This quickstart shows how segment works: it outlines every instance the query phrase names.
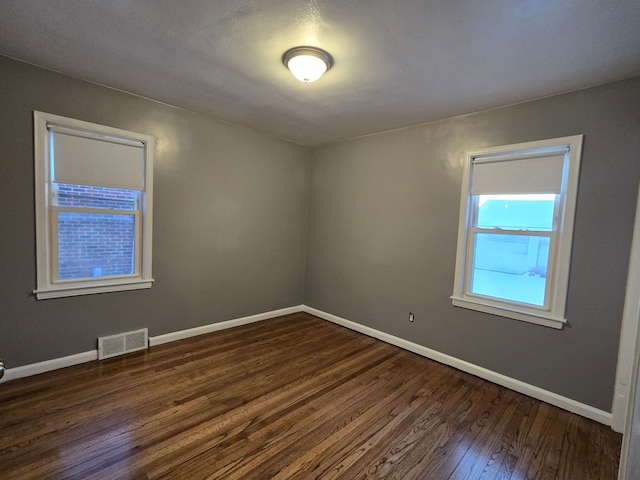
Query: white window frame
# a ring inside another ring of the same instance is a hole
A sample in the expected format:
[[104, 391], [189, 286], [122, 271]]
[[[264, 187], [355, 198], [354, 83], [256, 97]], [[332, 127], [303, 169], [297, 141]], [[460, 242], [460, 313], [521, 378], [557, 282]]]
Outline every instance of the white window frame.
[[[575, 135], [566, 137], [487, 148], [466, 153], [464, 160], [454, 286], [451, 298], [453, 306], [465, 308], [554, 328], [561, 329], [567, 321], [565, 312], [569, 278], [569, 274], [583, 135]], [[554, 154], [564, 154], [564, 160], [560, 195], [554, 209], [554, 228], [551, 232], [527, 231], [501, 231], [500, 233], [511, 234], [544, 235], [550, 237], [551, 242], [547, 278], [547, 289], [543, 308], [542, 307], [477, 295], [470, 292], [470, 281], [474, 232], [479, 230], [474, 224], [475, 207], [472, 192], [474, 161], [520, 160], [547, 157]]]
[[[34, 111], [35, 208], [36, 224], [36, 249], [37, 287], [34, 293], [37, 299], [44, 299], [150, 288], [153, 282], [151, 266], [152, 262], [152, 217], [153, 195], [153, 153], [155, 149], [155, 140], [151, 136], [42, 112]], [[108, 211], [103, 213], [110, 213], [134, 215], [136, 224], [135, 253], [135, 265], [134, 274], [130, 275], [97, 277], [68, 280], [57, 280], [57, 243], [56, 222], [54, 218], [58, 211], [85, 211], [91, 214], [93, 209], [61, 207], [54, 205], [51, 166], [50, 128], [78, 132], [82, 137], [93, 138], [114, 143], [135, 143], [142, 146], [144, 153], [144, 186], [140, 193], [138, 210], [126, 211]]]

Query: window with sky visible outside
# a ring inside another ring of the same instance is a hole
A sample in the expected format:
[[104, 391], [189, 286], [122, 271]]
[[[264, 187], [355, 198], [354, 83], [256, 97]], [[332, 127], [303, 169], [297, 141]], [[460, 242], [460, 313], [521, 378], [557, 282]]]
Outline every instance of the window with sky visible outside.
[[573, 136], [486, 148], [466, 153], [463, 168], [457, 252], [453, 294], [451, 299], [454, 306], [560, 329], [567, 322], [566, 310], [573, 230], [583, 135]]
[[556, 195], [551, 194], [529, 195], [480, 195], [473, 198], [476, 208], [473, 255], [469, 291], [474, 294], [539, 306], [545, 305], [545, 296], [550, 245], [554, 219], [554, 207], [556, 203]]

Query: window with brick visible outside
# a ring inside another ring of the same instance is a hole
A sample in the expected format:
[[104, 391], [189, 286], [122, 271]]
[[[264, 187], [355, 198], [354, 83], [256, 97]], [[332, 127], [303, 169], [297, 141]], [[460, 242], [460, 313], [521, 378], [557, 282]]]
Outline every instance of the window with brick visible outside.
[[[138, 211], [139, 191], [101, 187], [61, 184], [53, 184], [55, 202], [59, 208], [57, 213], [58, 279], [72, 279], [121, 275], [131, 275], [135, 273], [135, 215], [131, 212]], [[79, 207], [87, 209], [95, 209], [95, 213], [70, 211], [64, 211], [63, 207]], [[116, 210], [130, 213], [111, 214], [103, 211], [112, 211]]]
[[152, 285], [151, 273], [152, 137], [144, 135], [34, 111], [36, 158], [36, 232], [38, 263], [38, 286], [35, 292], [38, 299], [146, 288]]

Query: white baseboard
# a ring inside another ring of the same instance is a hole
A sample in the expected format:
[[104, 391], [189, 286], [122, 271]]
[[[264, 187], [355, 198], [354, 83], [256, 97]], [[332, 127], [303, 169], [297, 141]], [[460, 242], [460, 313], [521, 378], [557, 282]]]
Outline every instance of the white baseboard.
[[512, 378], [454, 357], [406, 340], [310, 307], [304, 305], [304, 311], [320, 318], [372, 337], [444, 364], [534, 398], [609, 426], [612, 426], [612, 414], [574, 400]]
[[[303, 305], [291, 307], [250, 316], [217, 323], [157, 336], [149, 338], [149, 346], [153, 346], [202, 334], [234, 327], [294, 313], [303, 312]], [[98, 350], [95, 350], [18, 367], [6, 369], [4, 377], [0, 381], [1, 383], [50, 371], [87, 362], [97, 360], [98, 358]]]
[[85, 352], [27, 365], [8, 369], [5, 370], [5, 375], [0, 381], [1, 383], [50, 371], [91, 361], [98, 359], [98, 351], [94, 350]]
[[149, 338], [149, 346], [154, 346], [195, 336], [231, 328], [285, 315], [303, 312], [303, 305], [296, 306], [254, 315], [193, 328], [156, 336]]

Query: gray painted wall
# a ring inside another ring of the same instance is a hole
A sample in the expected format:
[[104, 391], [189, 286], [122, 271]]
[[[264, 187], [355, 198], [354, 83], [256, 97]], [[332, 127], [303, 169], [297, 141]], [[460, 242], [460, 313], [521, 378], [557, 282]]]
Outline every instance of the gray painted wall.
[[[304, 262], [310, 150], [259, 133], [217, 121], [202, 116], [0, 57], [0, 146], [0, 229], [0, 354], [9, 368], [96, 349], [96, 337], [147, 326], [152, 336], [301, 304], [303, 299]], [[34, 109], [156, 136], [154, 193], [153, 272], [156, 285], [146, 290], [37, 301], [31, 293], [35, 286], [34, 191], [32, 113]]]
[[[0, 57], [0, 146], [0, 214], [2, 233], [0, 240], [0, 355], [10, 368], [95, 349], [97, 336], [148, 326], [152, 336], [291, 306], [302, 303], [398, 336], [610, 412], [620, 325], [640, 165], [639, 159], [640, 79], [624, 82], [340, 143], [311, 150], [202, 116]], [[452, 293], [463, 152], [469, 149], [585, 133], [568, 308], [569, 325], [561, 331], [452, 307], [448, 296]], [[154, 135], [157, 139], [154, 190], [154, 288], [147, 290], [38, 301], [30, 293], [35, 287], [35, 266], [32, 113], [34, 109]], [[414, 325], [406, 322], [409, 310], [417, 314]]]
[[[314, 150], [312, 160], [305, 304], [439, 351], [607, 411], [611, 411], [619, 337], [640, 168], [640, 78], [609, 85], [321, 147]], [[562, 331], [454, 307], [450, 303], [453, 286], [463, 155], [466, 150], [572, 135], [585, 134], [578, 200], [567, 312], [569, 324]], [[415, 313], [415, 324], [407, 321], [409, 312]]]

